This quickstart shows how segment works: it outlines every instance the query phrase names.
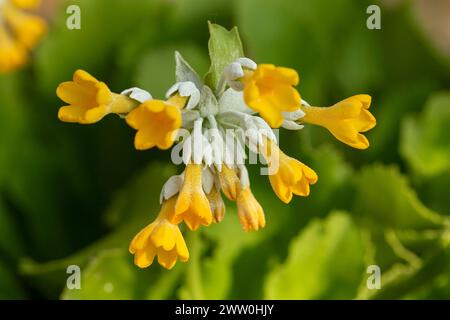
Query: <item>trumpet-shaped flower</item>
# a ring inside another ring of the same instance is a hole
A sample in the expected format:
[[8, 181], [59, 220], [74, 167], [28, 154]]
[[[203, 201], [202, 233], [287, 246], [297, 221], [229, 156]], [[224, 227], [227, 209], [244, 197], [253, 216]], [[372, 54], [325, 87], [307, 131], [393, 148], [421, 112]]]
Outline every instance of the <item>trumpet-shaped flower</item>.
[[175, 221], [179, 221], [183, 220], [191, 230], [196, 230], [201, 224], [207, 226], [211, 224], [213, 219], [210, 204], [203, 190], [202, 183], [202, 169], [200, 164], [188, 164], [185, 171], [183, 184], [179, 193], [175, 207]]
[[249, 186], [240, 188], [238, 192], [237, 200], [236, 201], [237, 203], [239, 219], [244, 231], [256, 231], [260, 229], [260, 228], [264, 228], [266, 223], [263, 209], [256, 199], [251, 191]]
[[173, 143], [178, 130], [182, 123], [182, 118], [180, 110], [186, 102], [186, 98], [175, 96], [167, 101], [157, 100], [149, 100], [140, 105], [139, 107], [130, 112], [126, 118], [127, 123], [132, 127], [138, 131], [135, 136], [134, 144], [136, 149], [141, 150], [149, 149], [155, 146], [161, 149], [167, 149], [171, 147]]
[[115, 113], [120, 114], [125, 113], [137, 106], [137, 102], [124, 95], [112, 93], [105, 83], [99, 81], [88, 73], [82, 70], [77, 70], [73, 76], [73, 81], [64, 82], [59, 85], [56, 92], [60, 99], [69, 104], [68, 106], [64, 106], [59, 109], [58, 116], [61, 121], [68, 122], [76, 122], [82, 124], [91, 124], [99, 121], [105, 116], [110, 113]]
[[160, 265], [167, 269], [172, 269], [179, 257], [181, 261], [186, 262], [189, 258], [189, 253], [181, 232], [180, 231], [178, 225], [173, 223], [174, 208], [176, 199], [172, 198], [163, 203], [161, 211], [155, 221], [150, 224], [139, 232], [130, 243], [129, 252], [135, 255], [135, 264], [141, 268], [145, 268], [151, 265], [156, 255]]
[[47, 24], [44, 19], [36, 15], [23, 11], [23, 9], [33, 9], [40, 3], [35, 0], [2, 0], [0, 3], [0, 73], [6, 73], [14, 70], [22, 66], [28, 61], [28, 51], [34, 48], [46, 32], [47, 28]]
[[330, 107], [324, 108], [318, 107], [302, 106], [305, 116], [299, 120], [303, 123], [309, 123], [325, 127], [340, 141], [352, 147], [359, 149], [365, 149], [369, 147], [369, 140], [362, 134], [376, 126], [376, 119], [368, 110], [371, 103], [371, 96], [362, 94], [356, 95], [341, 101]]

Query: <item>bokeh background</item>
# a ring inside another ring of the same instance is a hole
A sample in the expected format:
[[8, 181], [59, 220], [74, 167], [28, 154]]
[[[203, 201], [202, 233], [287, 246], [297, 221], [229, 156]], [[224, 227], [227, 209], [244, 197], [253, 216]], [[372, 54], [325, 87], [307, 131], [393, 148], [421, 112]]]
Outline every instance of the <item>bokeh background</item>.
[[[43, 11], [50, 21], [50, 32], [34, 53], [32, 61], [25, 69], [0, 77], [0, 299], [50, 298], [79, 299], [263, 299], [414, 299], [450, 299], [450, 138], [450, 2], [445, 0], [397, 1], [333, 0], [105, 0], [44, 1]], [[266, 210], [267, 228], [255, 233], [243, 233], [233, 203], [228, 203], [224, 222], [198, 231], [185, 233], [192, 260], [168, 271], [155, 264], [144, 270], [135, 267], [126, 248], [134, 234], [153, 219], [159, 210], [159, 191], [166, 178], [181, 169], [171, 164], [170, 153], [154, 150], [139, 152], [133, 148], [133, 130], [117, 117], [109, 116], [98, 124], [86, 126], [58, 122], [57, 111], [62, 104], [55, 95], [57, 84], [70, 79], [75, 69], [82, 68], [107, 83], [113, 92], [138, 85], [160, 98], [174, 80], [174, 50], [178, 50], [202, 75], [209, 68], [207, 20], [229, 27], [238, 26], [247, 56], [261, 63], [272, 63], [297, 69], [301, 75], [300, 93], [312, 104], [326, 106], [357, 93], [367, 93], [373, 96], [372, 111], [379, 123], [368, 135], [372, 147], [365, 151], [354, 150], [336, 141], [325, 129], [308, 127], [298, 133], [282, 132], [280, 142], [287, 154], [300, 159], [318, 172], [319, 179], [308, 198], [297, 197], [287, 206], [273, 194], [266, 177], [258, 175], [258, 167], [252, 166], [253, 191]], [[381, 6], [382, 30], [368, 30], [366, 9], [371, 3]], [[383, 280], [380, 290], [367, 290], [367, 265], [380, 265]], [[68, 265], [79, 265], [82, 271], [81, 290], [69, 290], [66, 286]], [[81, 7], [81, 30], [68, 30], [66, 9], [72, 3]]]

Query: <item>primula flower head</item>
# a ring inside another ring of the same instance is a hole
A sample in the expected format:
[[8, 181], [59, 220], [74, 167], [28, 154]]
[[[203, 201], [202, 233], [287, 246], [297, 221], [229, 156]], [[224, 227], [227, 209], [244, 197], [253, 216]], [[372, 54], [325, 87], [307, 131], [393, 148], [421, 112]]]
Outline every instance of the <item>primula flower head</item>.
[[0, 73], [8, 73], [24, 65], [28, 60], [28, 51], [33, 49], [37, 44], [45, 33], [47, 29], [47, 22], [42, 18], [27, 11], [34, 9], [39, 5], [39, 1], [33, 0], [0, 0]]
[[[118, 114], [129, 126], [137, 130], [134, 141], [135, 149], [142, 150], [157, 147], [161, 149], [172, 148], [172, 162], [185, 165], [182, 172], [169, 178], [162, 187], [160, 198], [162, 209], [155, 221], [139, 232], [131, 242], [130, 250], [135, 256], [135, 263], [142, 268], [149, 266], [157, 255], [159, 264], [168, 269], [172, 268], [178, 259], [188, 261], [189, 254], [179, 227], [184, 224], [190, 230], [198, 230], [223, 221], [225, 217], [225, 204], [221, 194], [236, 204], [238, 218], [245, 232], [262, 230], [266, 224], [265, 211], [252, 192], [246, 161], [252, 163], [247, 150], [264, 158], [272, 189], [281, 201], [287, 204], [293, 199], [293, 195], [305, 197], [310, 194], [310, 186], [318, 182], [318, 176], [312, 168], [281, 151], [275, 129], [280, 127], [293, 131], [301, 130], [306, 124], [315, 124], [325, 127], [339, 140], [356, 148], [362, 149], [368, 147], [368, 140], [361, 134], [375, 126], [375, 119], [368, 110], [371, 100], [369, 95], [357, 95], [342, 101], [329, 108], [312, 107], [301, 97], [296, 87], [300, 78], [295, 70], [268, 64], [258, 64], [246, 57], [226, 56], [231, 53], [241, 52], [241, 47], [223, 52], [229, 64], [221, 70], [212, 67], [213, 77], [209, 73], [203, 81], [179, 53], [175, 53], [177, 82], [169, 88], [164, 99], [154, 99], [147, 91], [137, 88], [126, 89], [119, 94], [112, 92], [105, 84], [81, 70], [75, 72], [73, 81], [62, 83], [57, 90], [58, 97], [70, 105], [60, 108], [59, 117], [62, 121], [85, 124], [97, 122], [110, 113]], [[213, 61], [214, 65], [223, 65], [224, 57], [218, 63]], [[268, 212], [268, 223], [271, 215], [276, 213]]]

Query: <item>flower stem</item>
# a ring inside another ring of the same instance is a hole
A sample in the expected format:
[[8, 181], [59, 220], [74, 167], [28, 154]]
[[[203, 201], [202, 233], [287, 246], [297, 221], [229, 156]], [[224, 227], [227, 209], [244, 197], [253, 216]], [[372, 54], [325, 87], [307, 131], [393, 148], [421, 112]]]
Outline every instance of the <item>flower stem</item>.
[[140, 104], [139, 102], [133, 99], [132, 99], [125, 95], [112, 93], [113, 98], [110, 106], [111, 108], [111, 112], [118, 114], [126, 114], [133, 110], [135, 108]]

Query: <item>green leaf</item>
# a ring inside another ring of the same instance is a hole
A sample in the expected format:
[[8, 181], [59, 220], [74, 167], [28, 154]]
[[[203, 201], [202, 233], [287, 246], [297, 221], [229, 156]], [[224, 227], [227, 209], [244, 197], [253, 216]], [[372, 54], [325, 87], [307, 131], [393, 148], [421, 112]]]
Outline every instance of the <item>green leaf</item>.
[[419, 200], [414, 190], [410, 187], [406, 178], [400, 174], [395, 167], [388, 167], [380, 165], [374, 165], [365, 168], [357, 174], [355, 181], [356, 197], [356, 203], [354, 211], [356, 216], [367, 219], [368, 224], [373, 223], [382, 227], [398, 229], [440, 229], [445, 225], [445, 221], [443, 217], [424, 206]]
[[244, 56], [244, 52], [242, 46], [237, 27], [235, 27], [229, 31], [217, 24], [209, 23], [210, 38], [208, 43], [209, 53], [211, 61], [211, 66], [205, 81], [213, 90], [217, 90], [219, 82], [223, 72], [224, 68], [237, 59]]
[[371, 290], [370, 292], [363, 290], [360, 294], [359, 298], [382, 299], [396, 299], [407, 298], [411, 293], [432, 283], [443, 276], [447, 274], [450, 267], [450, 249], [448, 240], [442, 239], [443, 241], [438, 245], [428, 250], [426, 255], [420, 264], [397, 264], [390, 269], [382, 272], [382, 285], [380, 290]]
[[349, 299], [354, 297], [364, 272], [364, 250], [358, 229], [346, 213], [338, 211], [332, 213], [324, 220], [316, 220], [310, 223], [291, 243], [287, 260], [268, 275], [265, 285], [265, 298], [270, 299]]
[[422, 114], [414, 117], [410, 116], [405, 119], [402, 124], [401, 143], [401, 153], [416, 174], [427, 177], [437, 176], [446, 172], [450, 171], [450, 141], [447, 137], [448, 129], [450, 125], [450, 93], [444, 92], [432, 96], [426, 105]]

